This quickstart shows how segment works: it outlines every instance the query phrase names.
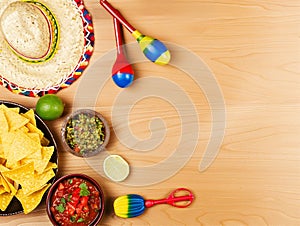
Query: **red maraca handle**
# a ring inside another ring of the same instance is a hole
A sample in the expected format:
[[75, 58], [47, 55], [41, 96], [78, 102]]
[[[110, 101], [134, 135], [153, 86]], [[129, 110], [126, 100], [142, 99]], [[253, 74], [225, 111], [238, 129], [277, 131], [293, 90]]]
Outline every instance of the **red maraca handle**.
[[123, 54], [123, 40], [122, 31], [122, 27], [119, 21], [115, 18], [113, 18], [114, 28], [115, 32], [116, 46], [118, 55], [119, 54]]
[[116, 84], [118, 86], [122, 88], [128, 87], [132, 82], [134, 78], [134, 72], [125, 55], [123, 47], [123, 36], [121, 23], [115, 18], [113, 18], [115, 34], [116, 43], [117, 51], [117, 55], [116, 60], [112, 68], [112, 76], [113, 80]]
[[115, 18], [119, 20], [126, 28], [131, 33], [132, 33], [136, 30], [122, 15], [118, 10], [113, 7], [110, 3], [105, 0], [100, 0], [100, 4]]
[[[153, 206], [157, 204], [167, 204], [180, 208], [184, 208], [190, 205], [194, 199], [194, 196], [190, 190], [183, 188], [178, 188], [171, 193], [168, 198], [164, 199], [156, 200], [146, 200], [145, 202], [145, 206], [148, 208]], [[189, 193], [188, 195], [182, 196], [176, 196], [174, 195], [180, 191], [185, 191]], [[183, 201], [187, 201], [187, 203], [183, 205], [180, 205], [176, 203], [181, 202]]]

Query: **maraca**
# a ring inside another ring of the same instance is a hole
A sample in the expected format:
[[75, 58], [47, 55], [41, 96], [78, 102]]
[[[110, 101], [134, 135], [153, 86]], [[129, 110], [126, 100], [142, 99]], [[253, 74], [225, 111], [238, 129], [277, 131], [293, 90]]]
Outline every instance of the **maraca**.
[[122, 28], [120, 22], [115, 18], [113, 19], [114, 25], [115, 35], [117, 51], [117, 57], [112, 69], [112, 77], [115, 84], [122, 88], [128, 87], [132, 82], [134, 78], [134, 72], [131, 66], [128, 62], [124, 53], [123, 45], [123, 41]]
[[[142, 196], [135, 194], [130, 194], [123, 196], [118, 197], [114, 202], [114, 210], [116, 215], [123, 218], [129, 218], [136, 217], [144, 213], [145, 209], [145, 208], [149, 208], [157, 204], [167, 204], [171, 205], [175, 207], [182, 208], [188, 207], [192, 202], [194, 200], [194, 196], [191, 191], [185, 188], [179, 188], [175, 190], [168, 196], [168, 198], [157, 200], [145, 200]], [[179, 195], [179, 192], [183, 192], [187, 192], [187, 195]]]
[[170, 60], [171, 56], [169, 51], [163, 43], [158, 40], [148, 36], [142, 34], [137, 30], [122, 16], [120, 12], [116, 9], [109, 3], [105, 0], [100, 0], [100, 3], [113, 17], [118, 19], [126, 28], [138, 42], [140, 46], [141, 49], [146, 57], [151, 61], [157, 64], [162, 65], [168, 64]]

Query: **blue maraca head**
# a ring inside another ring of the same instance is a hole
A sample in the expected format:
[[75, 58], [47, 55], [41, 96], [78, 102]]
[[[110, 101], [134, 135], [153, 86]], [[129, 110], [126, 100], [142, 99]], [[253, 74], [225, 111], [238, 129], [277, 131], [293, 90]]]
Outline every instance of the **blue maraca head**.
[[158, 40], [157, 39], [153, 39], [153, 40], [143, 51], [144, 54], [148, 59], [157, 64], [163, 65], [168, 63], [170, 59], [170, 54], [168, 50], [164, 44]]
[[119, 54], [118, 55], [115, 64], [113, 65], [112, 72], [112, 77], [115, 84], [121, 88], [125, 88], [131, 85], [134, 79], [134, 72], [132, 67], [128, 62], [122, 52]]
[[112, 76], [113, 80], [117, 86], [119, 86], [121, 88], [125, 88], [131, 85], [134, 79], [134, 75], [130, 73], [125, 73], [119, 72], [117, 73]]
[[149, 36], [146, 36], [142, 34], [138, 31], [136, 30], [131, 34], [135, 37], [139, 44], [141, 49], [146, 57], [151, 61], [157, 64], [162, 65], [168, 64], [170, 60], [171, 56], [169, 51], [165, 45], [160, 41]]

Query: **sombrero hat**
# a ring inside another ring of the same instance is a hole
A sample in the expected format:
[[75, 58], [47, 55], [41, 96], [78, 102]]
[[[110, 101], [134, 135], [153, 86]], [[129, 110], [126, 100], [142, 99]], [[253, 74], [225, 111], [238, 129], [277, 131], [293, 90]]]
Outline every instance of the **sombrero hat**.
[[59, 89], [67, 87], [79, 77], [87, 66], [93, 51], [94, 39], [93, 27], [90, 15], [84, 6], [82, 0], [0, 0], [0, 84], [4, 86], [13, 92], [29, 96], [41, 96], [47, 93], [56, 93]]

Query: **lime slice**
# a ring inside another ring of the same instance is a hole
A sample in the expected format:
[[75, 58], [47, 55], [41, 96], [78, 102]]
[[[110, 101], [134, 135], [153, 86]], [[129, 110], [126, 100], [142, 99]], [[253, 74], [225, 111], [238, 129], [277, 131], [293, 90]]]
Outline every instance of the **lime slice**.
[[109, 155], [104, 161], [103, 166], [104, 172], [108, 178], [109, 178], [113, 181], [118, 182], [125, 180], [128, 177], [129, 173], [129, 166], [128, 164], [121, 156], [117, 155]]

